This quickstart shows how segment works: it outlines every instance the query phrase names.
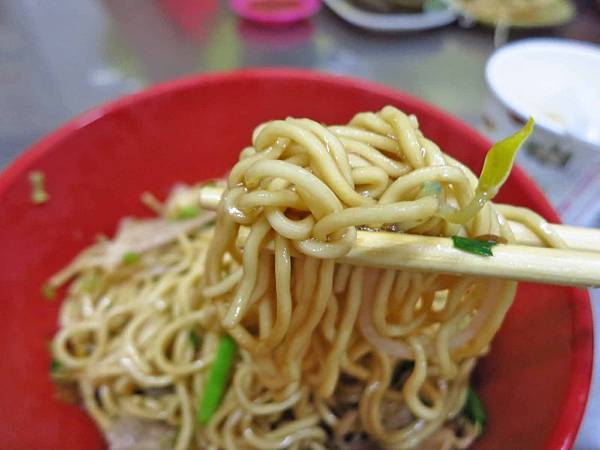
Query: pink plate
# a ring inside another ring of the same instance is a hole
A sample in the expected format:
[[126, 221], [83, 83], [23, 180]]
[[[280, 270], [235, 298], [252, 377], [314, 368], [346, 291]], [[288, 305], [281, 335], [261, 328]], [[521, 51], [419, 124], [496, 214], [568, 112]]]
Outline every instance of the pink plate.
[[[121, 216], [147, 213], [138, 200], [142, 191], [149, 190], [163, 197], [176, 181], [193, 182], [223, 175], [236, 160], [240, 149], [249, 144], [253, 127], [266, 120], [289, 116], [308, 117], [327, 123], [346, 123], [357, 111], [376, 110], [389, 103], [417, 115], [425, 133], [451, 154], [478, 171], [490, 143], [466, 124], [427, 104], [395, 90], [360, 81], [298, 70], [252, 70], [190, 78], [163, 84], [84, 113], [36, 144], [0, 176], [0, 352], [2, 356], [0, 425], [0, 448], [12, 450], [89, 450], [105, 448], [100, 434], [80, 407], [57, 402], [48, 374], [49, 356], [46, 345], [57, 328], [57, 313], [61, 302], [41, 299], [40, 288], [48, 276], [70, 261], [83, 248], [93, 242], [97, 233], [112, 234]], [[474, 447], [480, 450], [562, 450], [570, 448], [576, 435], [586, 403], [590, 383], [593, 335], [589, 299], [584, 291], [562, 287], [521, 284], [516, 301], [487, 356], [478, 367], [477, 383], [488, 411], [489, 423], [484, 436]], [[532, 208], [554, 222], [558, 218], [538, 189], [520, 170], [515, 169], [498, 200]], [[42, 206], [31, 205], [28, 172], [41, 169], [46, 175], [50, 200]]]
[[319, 11], [321, 4], [320, 0], [231, 0], [231, 6], [235, 13], [244, 18], [256, 22], [273, 25], [290, 23], [300, 21], [308, 18], [315, 14]]

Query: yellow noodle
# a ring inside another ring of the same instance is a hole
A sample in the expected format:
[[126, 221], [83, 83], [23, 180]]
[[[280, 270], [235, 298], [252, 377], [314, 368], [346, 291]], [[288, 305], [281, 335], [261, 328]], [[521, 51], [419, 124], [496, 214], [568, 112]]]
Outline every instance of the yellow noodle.
[[[76, 383], [87, 411], [104, 432], [125, 416], [160, 422], [179, 429], [172, 449], [261, 449], [324, 450], [353, 433], [364, 433], [384, 449], [448, 450], [468, 448], [480, 430], [468, 423], [458, 426], [475, 360], [487, 350], [513, 300], [516, 282], [356, 267], [335, 261], [351, 249], [359, 227], [444, 236], [493, 234], [514, 242], [507, 218], [524, 224], [550, 246], [565, 246], [539, 215], [525, 209], [487, 203], [472, 221], [464, 226], [447, 222], [438, 211], [446, 205], [465, 206], [473, 197], [478, 180], [468, 168], [449, 156], [420, 132], [417, 118], [390, 106], [378, 112], [359, 113], [346, 125], [325, 126], [313, 120], [288, 118], [259, 125], [228, 177], [214, 227], [184, 231], [176, 239], [143, 252], [137, 264], [101, 265], [101, 260], [113, 243], [101, 241], [84, 252], [50, 281], [54, 287], [73, 279], [61, 309], [58, 331], [50, 348], [61, 369], [54, 375], [59, 383]], [[216, 413], [205, 427], [195, 422], [197, 410], [221, 335], [228, 333], [239, 346], [229, 387]], [[164, 206], [152, 200], [153, 209], [165, 215], [178, 198], [170, 198]], [[424, 191], [425, 183], [440, 183], [438, 194]]]

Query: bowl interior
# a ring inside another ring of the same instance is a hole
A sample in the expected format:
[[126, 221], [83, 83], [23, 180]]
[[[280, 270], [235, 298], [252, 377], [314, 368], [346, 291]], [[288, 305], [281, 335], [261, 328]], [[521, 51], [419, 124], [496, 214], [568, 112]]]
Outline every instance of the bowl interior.
[[[376, 110], [389, 103], [417, 115], [425, 133], [448, 152], [479, 171], [489, 143], [470, 128], [438, 110], [402, 94], [369, 84], [305, 72], [280, 70], [276, 71], [249, 71], [184, 80], [164, 85], [84, 114], [31, 149], [0, 177], [0, 313], [4, 323], [0, 330], [0, 349], [4, 360], [0, 378], [4, 408], [0, 408], [0, 447], [5, 448], [65, 449], [104, 449], [100, 435], [80, 407], [58, 402], [48, 375], [49, 356], [46, 345], [55, 331], [60, 301], [43, 300], [39, 291], [46, 278], [70, 260], [99, 233], [112, 234], [121, 216], [147, 214], [139, 201], [140, 194], [147, 189], [163, 197], [176, 181], [192, 182], [223, 175], [236, 159], [241, 148], [249, 143], [252, 129], [261, 121], [289, 116], [308, 116], [327, 123], [347, 122], [356, 111]], [[523, 284], [519, 289], [518, 297], [488, 355], [480, 364], [476, 377], [489, 414], [489, 427], [475, 448], [567, 449], [576, 434], [587, 397], [592, 357], [591, 315], [587, 294], [573, 289]], [[535, 186], [517, 169], [501, 193], [499, 200], [529, 207], [556, 221], [556, 216]], [[45, 172], [50, 201], [40, 207], [31, 205], [27, 172], [35, 169]]]

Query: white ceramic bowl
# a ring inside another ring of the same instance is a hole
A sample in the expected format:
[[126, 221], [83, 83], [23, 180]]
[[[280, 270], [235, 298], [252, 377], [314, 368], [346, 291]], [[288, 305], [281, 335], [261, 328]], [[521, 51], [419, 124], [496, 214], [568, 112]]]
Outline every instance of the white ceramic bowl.
[[489, 58], [486, 69], [486, 77], [489, 87], [500, 102], [509, 110], [522, 118], [533, 116], [539, 126], [560, 137], [568, 136], [588, 145], [600, 148], [600, 46], [571, 40], [555, 39], [526, 39], [501, 47]]

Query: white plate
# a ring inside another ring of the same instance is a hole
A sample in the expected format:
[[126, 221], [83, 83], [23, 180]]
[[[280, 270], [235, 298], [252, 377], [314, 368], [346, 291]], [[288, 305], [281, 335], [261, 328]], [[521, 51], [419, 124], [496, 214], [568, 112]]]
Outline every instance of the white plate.
[[453, 22], [457, 16], [451, 9], [433, 10], [422, 13], [406, 14], [378, 13], [366, 11], [355, 6], [345, 0], [324, 0], [324, 3], [337, 15], [348, 22], [358, 27], [375, 31], [414, 31], [434, 28], [446, 25]]
[[486, 72], [487, 83], [494, 94], [504, 106], [522, 118], [533, 116], [539, 126], [561, 137], [569, 136], [589, 145], [600, 147], [600, 46], [577, 41], [557, 39], [526, 39], [502, 47], [491, 55], [487, 63]]

